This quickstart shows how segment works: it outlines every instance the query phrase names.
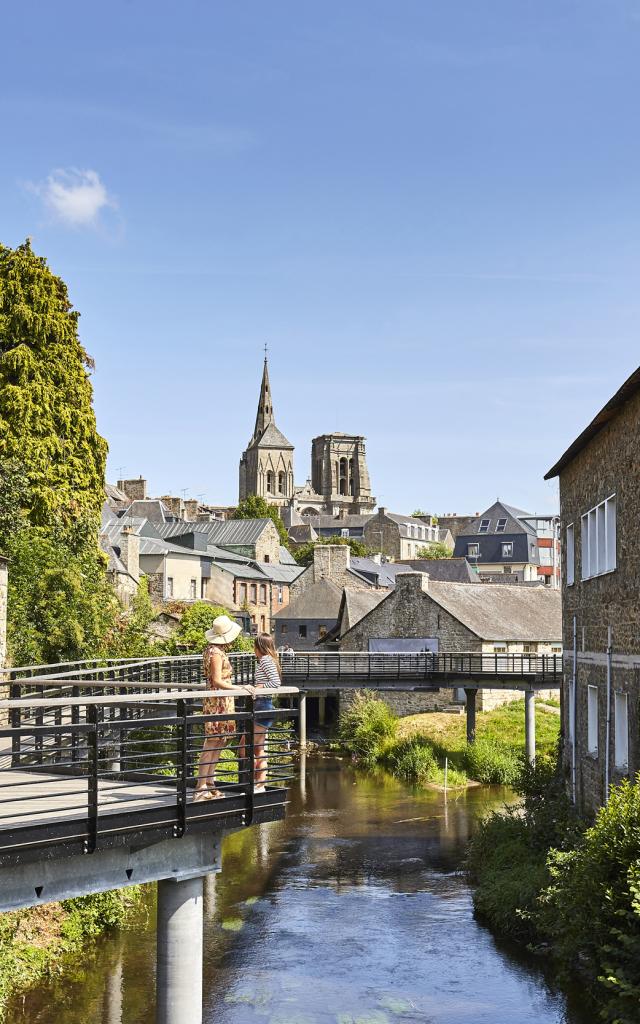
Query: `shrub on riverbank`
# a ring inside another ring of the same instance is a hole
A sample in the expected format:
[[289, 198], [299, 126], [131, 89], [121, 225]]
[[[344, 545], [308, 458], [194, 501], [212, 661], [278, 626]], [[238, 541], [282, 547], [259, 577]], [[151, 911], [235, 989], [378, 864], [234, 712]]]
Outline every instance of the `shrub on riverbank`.
[[470, 874], [477, 885], [474, 901], [477, 912], [496, 930], [519, 941], [548, 948], [564, 973], [575, 972], [587, 983], [605, 1021], [615, 1024], [637, 1024], [640, 1001], [640, 786], [626, 781], [612, 789], [608, 805], [600, 810], [593, 825], [587, 828], [575, 818], [558, 774], [546, 766], [525, 774], [523, 782], [524, 807], [520, 813], [509, 811], [489, 817], [471, 842], [469, 858]]
[[[477, 741], [470, 747], [466, 741], [466, 726], [464, 716], [450, 713], [430, 713], [397, 719], [384, 702], [368, 691], [356, 693], [352, 706], [341, 715], [339, 733], [342, 745], [366, 766], [381, 765], [397, 777], [412, 783], [434, 782], [442, 785], [445, 757], [449, 763], [449, 783], [453, 786], [464, 785], [470, 779], [486, 784], [514, 785], [520, 779], [524, 762], [524, 708], [522, 700], [477, 715]], [[538, 754], [545, 758], [555, 747], [559, 729], [559, 718], [555, 713], [538, 708]]]
[[384, 702], [374, 697], [369, 691], [359, 691], [354, 694], [353, 704], [341, 713], [339, 724], [339, 738], [343, 747], [364, 764], [372, 767], [378, 762], [383, 751], [396, 737], [398, 725], [397, 717]]
[[33, 986], [51, 974], [59, 972], [62, 965], [90, 952], [90, 943], [102, 934], [112, 929], [125, 926], [141, 907], [143, 889], [138, 886], [7, 913], [0, 915], [0, 1020], [4, 1015], [8, 1000], [16, 994]]

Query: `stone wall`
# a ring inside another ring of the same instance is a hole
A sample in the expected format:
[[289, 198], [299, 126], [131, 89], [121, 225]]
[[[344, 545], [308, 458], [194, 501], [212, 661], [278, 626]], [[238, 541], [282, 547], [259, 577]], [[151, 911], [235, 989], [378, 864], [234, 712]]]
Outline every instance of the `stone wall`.
[[119, 490], [123, 491], [131, 501], [140, 500], [146, 500], [147, 496], [147, 481], [141, 477], [136, 479], [118, 480], [117, 485]]
[[[610, 781], [618, 777], [614, 767], [614, 695], [616, 691], [628, 694], [629, 738], [629, 762], [626, 774], [634, 777], [640, 768], [638, 702], [640, 695], [640, 601], [637, 594], [640, 577], [640, 548], [637, 539], [640, 512], [640, 395], [636, 393], [563, 471], [560, 477], [562, 544], [564, 674], [562, 699], [563, 713], [563, 761], [567, 778], [571, 776], [571, 748], [569, 726], [570, 689], [573, 667], [573, 623], [575, 615], [577, 630], [576, 770], [576, 794], [579, 808], [592, 811], [604, 800], [607, 688], [606, 653], [610, 626], [612, 647], [611, 718], [609, 741]], [[581, 516], [614, 493], [616, 497], [617, 539], [617, 568], [612, 572], [582, 581]], [[590, 684], [598, 688], [598, 756], [588, 753], [587, 688]], [[575, 582], [571, 587], [566, 584], [566, 528], [574, 524]]]
[[[394, 713], [401, 717], [449, 709], [455, 706], [463, 706], [457, 701], [455, 691], [451, 689], [442, 689], [434, 692], [392, 691], [375, 691], [375, 696], [383, 700]], [[354, 699], [354, 690], [341, 690], [339, 694], [339, 707], [341, 712], [350, 706]]]
[[280, 564], [280, 540], [276, 526], [272, 521], [269, 521], [257, 541], [255, 547], [255, 559], [260, 562], [268, 562], [272, 564]]
[[403, 556], [400, 534], [398, 524], [387, 517], [385, 508], [381, 507], [376, 514], [372, 515], [365, 524], [364, 535], [366, 545], [376, 551], [381, 551], [387, 556], [394, 560], [400, 560]]
[[476, 635], [428, 596], [428, 577], [421, 573], [404, 573], [397, 576], [395, 589], [378, 605], [346, 634], [341, 644], [341, 651], [368, 651], [370, 638], [438, 638], [441, 651], [482, 651], [482, 643]]

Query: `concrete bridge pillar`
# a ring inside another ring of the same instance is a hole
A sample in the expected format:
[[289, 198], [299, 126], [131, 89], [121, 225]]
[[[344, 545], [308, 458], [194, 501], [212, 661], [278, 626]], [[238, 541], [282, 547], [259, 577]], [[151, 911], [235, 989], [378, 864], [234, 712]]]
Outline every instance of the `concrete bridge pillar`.
[[525, 693], [525, 743], [526, 759], [530, 765], [534, 765], [536, 758], [535, 716], [535, 690], [527, 690]]
[[203, 876], [178, 881], [170, 879], [158, 881], [157, 922], [156, 1024], [202, 1024], [203, 926]]
[[466, 721], [467, 743], [471, 745], [475, 743], [476, 733], [476, 702], [477, 688], [465, 688], [466, 700]]
[[299, 694], [299, 717], [298, 721], [299, 733], [299, 745], [301, 750], [305, 750], [307, 746], [307, 727], [306, 714], [307, 694], [301, 690]]

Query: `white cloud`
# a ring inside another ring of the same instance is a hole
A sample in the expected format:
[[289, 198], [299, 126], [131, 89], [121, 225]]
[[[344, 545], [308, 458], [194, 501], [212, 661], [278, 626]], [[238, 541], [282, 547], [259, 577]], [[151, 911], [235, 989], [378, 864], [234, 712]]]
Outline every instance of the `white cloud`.
[[30, 183], [29, 188], [37, 194], [57, 220], [72, 227], [92, 226], [97, 223], [100, 213], [107, 208], [117, 206], [115, 199], [110, 196], [98, 173], [94, 170], [58, 169], [52, 172], [43, 183]]

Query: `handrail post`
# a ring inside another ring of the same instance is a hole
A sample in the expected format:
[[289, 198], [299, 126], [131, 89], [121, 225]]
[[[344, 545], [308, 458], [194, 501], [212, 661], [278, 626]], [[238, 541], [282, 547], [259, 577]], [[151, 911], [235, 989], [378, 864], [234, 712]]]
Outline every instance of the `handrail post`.
[[189, 731], [187, 719], [187, 709], [185, 700], [181, 699], [177, 701], [176, 711], [180, 722], [180, 753], [179, 762], [176, 766], [177, 781], [176, 785], [177, 789], [176, 793], [177, 803], [176, 812], [177, 820], [174, 832], [175, 837], [181, 837], [185, 834], [187, 827], [186, 811], [187, 799], [187, 782], [189, 766]]
[[[73, 762], [79, 760], [79, 734], [74, 730], [72, 730], [71, 737], [71, 758]], [[71, 711], [71, 718], [72, 726], [78, 724], [80, 719], [80, 708], [77, 704], [72, 704]], [[80, 697], [80, 688], [77, 686], [72, 686], [72, 700]]]
[[255, 766], [255, 699], [254, 695], [250, 695], [247, 700], [247, 706], [250, 712], [251, 717], [248, 721], [248, 729], [245, 735], [245, 739], [246, 751], [248, 748], [248, 775], [247, 804], [246, 825], [252, 824], [254, 815], [254, 788]]
[[[12, 767], [18, 767], [20, 763], [21, 749], [21, 737], [18, 731], [12, 737], [11, 743], [12, 745]], [[21, 723], [21, 708], [11, 708], [10, 714], [11, 728], [19, 731]], [[10, 696], [12, 700], [17, 700], [20, 696], [20, 683], [12, 683], [10, 686]]]
[[93, 853], [97, 847], [98, 827], [98, 806], [99, 802], [98, 783], [99, 755], [98, 732], [98, 705], [91, 704], [87, 706], [87, 718], [92, 728], [87, 734], [88, 756], [88, 790], [87, 799], [88, 837], [84, 845], [85, 853]]

